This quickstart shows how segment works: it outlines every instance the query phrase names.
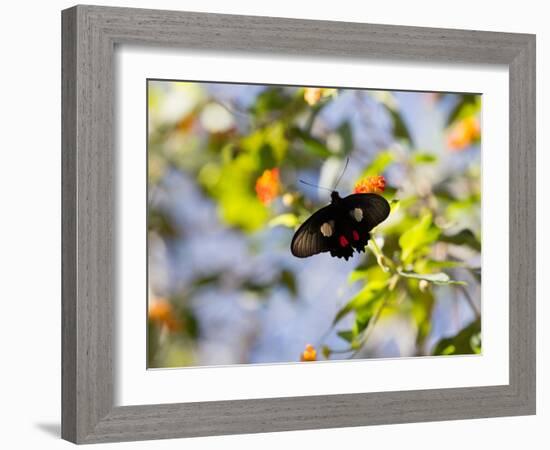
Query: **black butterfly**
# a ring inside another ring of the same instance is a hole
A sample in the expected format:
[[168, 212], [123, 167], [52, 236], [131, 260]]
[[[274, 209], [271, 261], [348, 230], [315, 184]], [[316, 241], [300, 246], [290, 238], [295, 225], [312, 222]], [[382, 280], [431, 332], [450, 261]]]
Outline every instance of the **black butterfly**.
[[364, 252], [369, 239], [371, 230], [386, 219], [390, 212], [390, 205], [382, 196], [371, 193], [365, 193], [353, 194], [341, 199], [337, 191], [331, 191], [331, 204], [317, 211], [301, 225], [294, 235], [291, 244], [291, 251], [294, 256], [304, 258], [320, 253], [330, 251], [331, 256], [347, 259], [353, 255], [354, 249], [358, 252]]

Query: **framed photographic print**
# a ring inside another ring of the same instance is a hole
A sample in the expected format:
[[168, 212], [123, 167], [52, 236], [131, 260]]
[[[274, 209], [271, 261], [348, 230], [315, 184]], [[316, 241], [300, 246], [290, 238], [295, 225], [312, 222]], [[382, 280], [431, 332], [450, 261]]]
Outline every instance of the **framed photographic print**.
[[528, 414], [535, 413], [535, 44], [533, 35], [86, 6], [63, 10], [63, 344], [62, 437], [82, 443], [262, 432]]

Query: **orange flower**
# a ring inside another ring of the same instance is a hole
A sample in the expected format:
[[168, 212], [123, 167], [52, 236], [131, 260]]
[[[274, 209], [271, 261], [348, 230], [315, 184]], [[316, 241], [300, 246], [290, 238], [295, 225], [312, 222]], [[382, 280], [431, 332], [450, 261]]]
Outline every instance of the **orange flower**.
[[170, 331], [175, 332], [181, 330], [182, 324], [177, 318], [174, 313], [172, 305], [164, 298], [158, 298], [149, 303], [148, 314], [149, 320], [155, 322], [161, 326], [166, 327]]
[[441, 97], [441, 94], [436, 92], [430, 92], [425, 94], [425, 98], [428, 103], [433, 104], [437, 102]]
[[179, 131], [186, 132], [190, 132], [194, 125], [195, 121], [195, 115], [192, 113], [187, 115], [181, 119], [177, 122], [176, 127]]
[[304, 93], [304, 98], [305, 102], [309, 104], [311, 106], [315, 105], [320, 99], [322, 94], [322, 92], [321, 88], [305, 88]]
[[162, 322], [166, 320], [172, 313], [172, 308], [170, 303], [166, 299], [162, 298], [157, 298], [150, 302], [148, 312], [149, 319], [155, 321]]
[[336, 93], [336, 89], [332, 88], [304, 88], [304, 100], [308, 105], [313, 106], [319, 102], [321, 98], [328, 97]]
[[385, 188], [385, 178], [380, 175], [378, 176], [370, 176], [362, 179], [358, 181], [355, 185], [354, 189], [354, 193], [380, 193], [384, 192]]
[[307, 344], [305, 349], [303, 353], [302, 351], [301, 357], [301, 361], [305, 362], [306, 361], [316, 361], [316, 351], [314, 347], [310, 344]]
[[280, 192], [281, 188], [278, 168], [274, 168], [269, 170], [265, 170], [261, 176], [257, 180], [255, 185], [255, 189], [258, 197], [261, 202], [266, 205], [270, 203], [275, 199]]
[[457, 151], [463, 150], [472, 144], [472, 143], [480, 138], [480, 124], [478, 118], [474, 116], [470, 116], [458, 121], [448, 130], [447, 139], [447, 145], [450, 150]]

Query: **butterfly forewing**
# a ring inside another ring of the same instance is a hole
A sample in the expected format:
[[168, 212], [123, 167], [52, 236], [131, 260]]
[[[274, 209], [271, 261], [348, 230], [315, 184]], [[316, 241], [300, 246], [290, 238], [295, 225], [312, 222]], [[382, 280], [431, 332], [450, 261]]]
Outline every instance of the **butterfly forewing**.
[[291, 251], [294, 256], [303, 258], [323, 252], [329, 251], [333, 240], [323, 235], [321, 228], [323, 224], [333, 222], [336, 215], [336, 211], [334, 205], [329, 205], [316, 212], [300, 226], [294, 235], [291, 245]]
[[351, 211], [357, 208], [361, 209], [363, 216], [364, 226], [371, 230], [386, 219], [390, 212], [390, 205], [382, 196], [370, 193], [361, 193], [357, 194], [353, 194], [346, 197], [342, 200], [347, 209]]

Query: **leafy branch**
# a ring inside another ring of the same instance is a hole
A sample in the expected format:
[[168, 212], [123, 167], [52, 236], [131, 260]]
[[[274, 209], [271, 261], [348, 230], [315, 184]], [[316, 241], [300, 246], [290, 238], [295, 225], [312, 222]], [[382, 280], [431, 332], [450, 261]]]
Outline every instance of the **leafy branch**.
[[[391, 258], [385, 254], [374, 236], [369, 240], [368, 247], [376, 264], [352, 272], [349, 278], [352, 283], [362, 281], [363, 287], [336, 314], [332, 324], [331, 331], [347, 314], [355, 313], [355, 318], [351, 329], [337, 331], [338, 336], [349, 343], [349, 348], [338, 350], [338, 353], [351, 353], [350, 358], [355, 357], [367, 343], [384, 312], [392, 302], [397, 305], [403, 303], [407, 298], [411, 299], [413, 311], [417, 310], [418, 344], [422, 343], [428, 334], [430, 321], [430, 312], [434, 302], [431, 286], [456, 286], [467, 292], [465, 281], [453, 280], [446, 272], [416, 272], [413, 268], [427, 267], [426, 262], [432, 247], [442, 232], [433, 223], [431, 213], [425, 213], [398, 238], [398, 247]], [[324, 345], [324, 353], [327, 357], [336, 352]], [[422, 306], [417, 306], [418, 299], [423, 299]], [[328, 338], [329, 332], [326, 332], [323, 339]], [[475, 310], [477, 318], [479, 313]]]

